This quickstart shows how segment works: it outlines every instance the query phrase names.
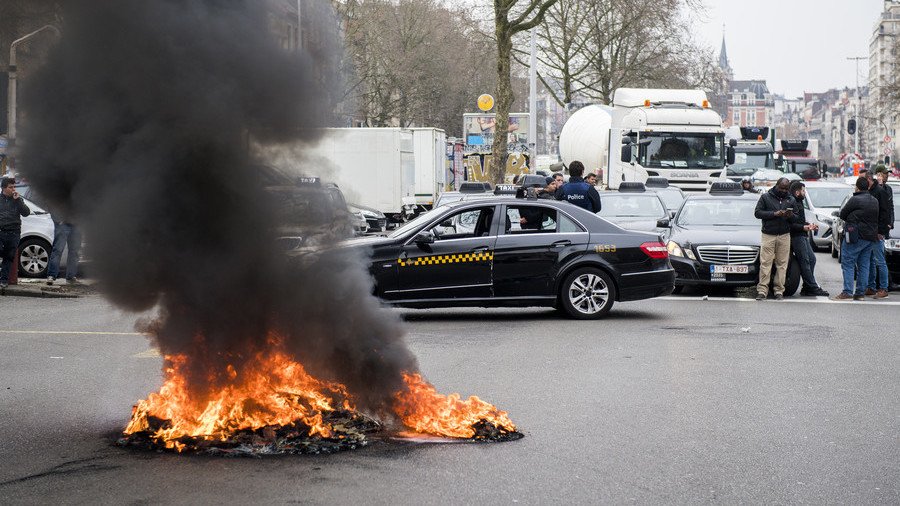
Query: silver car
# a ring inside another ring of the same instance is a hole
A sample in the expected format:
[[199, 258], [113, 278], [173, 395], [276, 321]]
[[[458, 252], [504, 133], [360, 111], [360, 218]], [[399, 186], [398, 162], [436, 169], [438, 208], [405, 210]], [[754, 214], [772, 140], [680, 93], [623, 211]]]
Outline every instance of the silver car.
[[803, 203], [807, 221], [818, 225], [819, 229], [810, 233], [811, 243], [814, 249], [829, 249], [832, 243], [833, 227], [834, 218], [832, 212], [838, 210], [845, 198], [853, 192], [852, 188], [841, 182], [814, 181], [805, 182], [807, 196]]

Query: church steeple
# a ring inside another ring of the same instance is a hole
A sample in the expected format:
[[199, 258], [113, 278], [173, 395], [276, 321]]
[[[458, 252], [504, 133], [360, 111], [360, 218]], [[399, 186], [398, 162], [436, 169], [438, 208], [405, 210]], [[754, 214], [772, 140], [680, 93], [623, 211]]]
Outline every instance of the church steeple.
[[721, 47], [720, 52], [718, 65], [723, 72], [730, 80], [733, 75], [733, 71], [728, 60], [726, 46], [724, 31], [724, 24], [723, 27], [723, 34]]

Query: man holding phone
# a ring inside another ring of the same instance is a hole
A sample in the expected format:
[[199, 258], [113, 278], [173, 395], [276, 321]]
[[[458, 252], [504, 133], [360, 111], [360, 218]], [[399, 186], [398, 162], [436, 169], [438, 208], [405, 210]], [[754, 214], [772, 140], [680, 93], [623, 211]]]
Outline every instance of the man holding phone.
[[776, 300], [782, 300], [785, 287], [786, 272], [790, 257], [791, 238], [790, 237], [791, 225], [798, 220], [793, 210], [796, 202], [790, 192], [790, 181], [782, 176], [771, 190], [761, 195], [755, 210], [755, 217], [762, 221], [762, 233], [760, 251], [760, 263], [759, 280], [756, 300], [764, 300], [768, 294], [773, 264], [775, 268], [774, 291]]
[[0, 180], [0, 288], [4, 289], [8, 286], [10, 269], [16, 260], [16, 252], [19, 244], [21, 233], [21, 217], [30, 215], [30, 209], [15, 189], [15, 178], [5, 177]]

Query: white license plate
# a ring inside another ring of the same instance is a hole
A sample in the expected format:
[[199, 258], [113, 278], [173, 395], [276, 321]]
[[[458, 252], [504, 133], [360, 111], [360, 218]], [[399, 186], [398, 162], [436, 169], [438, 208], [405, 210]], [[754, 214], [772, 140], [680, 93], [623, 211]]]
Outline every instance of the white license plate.
[[711, 265], [711, 273], [716, 274], [745, 274], [749, 273], [749, 265]]

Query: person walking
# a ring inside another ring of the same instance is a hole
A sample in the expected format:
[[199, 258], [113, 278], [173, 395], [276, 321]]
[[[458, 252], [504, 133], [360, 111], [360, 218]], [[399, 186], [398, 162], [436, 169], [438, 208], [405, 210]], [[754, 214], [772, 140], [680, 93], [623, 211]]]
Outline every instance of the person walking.
[[887, 170], [882, 164], [875, 168], [875, 178], [872, 177], [871, 170], [865, 173], [870, 185], [869, 192], [878, 200], [879, 206], [878, 229], [878, 239], [874, 246], [867, 287], [865, 295], [876, 299], [887, 298], [889, 286], [889, 274], [885, 254], [885, 242], [890, 236], [890, 232], [893, 227], [894, 220], [893, 193], [892, 189], [886, 186]]
[[3, 177], [0, 181], [0, 288], [5, 289], [8, 285], [10, 272], [13, 264], [16, 260], [16, 256], [21, 234], [21, 218], [30, 215], [30, 209], [15, 189], [15, 179], [11, 177]]
[[756, 300], [763, 300], [767, 297], [774, 263], [775, 271], [774, 285], [773, 289], [776, 300], [782, 300], [785, 287], [786, 272], [789, 261], [791, 241], [790, 237], [791, 225], [795, 220], [794, 209], [795, 201], [790, 192], [790, 181], [782, 176], [771, 190], [761, 195], [755, 210], [755, 217], [762, 221], [761, 231], [760, 262], [759, 280]]
[[569, 171], [570, 177], [568, 182], [562, 185], [557, 193], [557, 199], [568, 202], [594, 213], [600, 211], [601, 207], [600, 198], [596, 189], [582, 178], [584, 171], [584, 165], [579, 161], [572, 161], [569, 166]]
[[816, 258], [810, 243], [809, 232], [818, 230], [818, 225], [806, 222], [805, 217], [805, 211], [803, 203], [806, 197], [805, 184], [801, 181], [793, 181], [790, 186], [790, 191], [795, 200], [794, 213], [796, 217], [795, 221], [791, 223], [791, 249], [798, 261], [803, 285], [799, 295], [808, 296], [829, 296], [829, 293], [821, 288], [816, 281], [814, 274]]
[[77, 281], [78, 262], [81, 243], [81, 235], [80, 231], [76, 225], [59, 216], [54, 212], [51, 216], [53, 220], [55, 229], [53, 246], [48, 267], [48, 273], [47, 284], [52, 286], [59, 275], [59, 268], [63, 250], [68, 247], [66, 270], [66, 281], [71, 284], [76, 283]]
[[[843, 279], [843, 291], [832, 299], [837, 300], [863, 300], [868, 279], [871, 261], [872, 251], [878, 235], [878, 200], [869, 193], [869, 181], [865, 176], [859, 176], [856, 181], [856, 191], [840, 210], [840, 218], [845, 222], [843, 242], [841, 248], [841, 263]], [[854, 287], [854, 274], [856, 274], [855, 291]]]

